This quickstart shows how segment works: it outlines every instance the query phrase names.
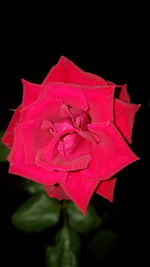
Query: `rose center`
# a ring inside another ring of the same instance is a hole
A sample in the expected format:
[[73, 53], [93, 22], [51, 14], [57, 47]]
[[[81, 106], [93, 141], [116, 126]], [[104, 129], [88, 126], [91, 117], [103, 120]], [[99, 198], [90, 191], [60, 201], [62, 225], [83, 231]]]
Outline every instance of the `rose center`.
[[84, 153], [84, 154], [89, 152], [91, 146], [90, 142], [98, 142], [97, 138], [90, 133], [87, 126], [90, 122], [90, 118], [86, 112], [85, 111], [63, 105], [64, 111], [63, 109], [63, 113], [64, 117], [59, 120], [55, 122], [45, 121], [42, 124], [42, 128], [50, 132], [58, 139], [58, 143], [57, 150], [62, 156], [68, 159], [71, 159], [79, 156], [79, 155]]

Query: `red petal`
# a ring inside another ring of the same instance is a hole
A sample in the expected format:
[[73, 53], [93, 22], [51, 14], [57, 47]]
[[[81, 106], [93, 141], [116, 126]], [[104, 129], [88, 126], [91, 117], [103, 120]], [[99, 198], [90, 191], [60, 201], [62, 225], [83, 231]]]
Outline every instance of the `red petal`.
[[101, 182], [96, 191], [96, 193], [107, 199], [111, 202], [113, 201], [114, 193], [114, 191], [117, 179], [115, 178], [114, 178], [104, 181]]
[[42, 90], [42, 96], [47, 97], [49, 97], [55, 100], [59, 100], [66, 104], [76, 108], [79, 109], [87, 110], [88, 109], [88, 105], [85, 97], [82, 91], [82, 89], [85, 87], [79, 85], [62, 83], [58, 82], [54, 82], [56, 83], [50, 83], [45, 85], [45, 88], [43, 92]]
[[2, 139], [2, 141], [10, 150], [12, 146], [14, 141], [14, 127], [16, 126], [20, 119], [21, 115], [21, 113], [22, 105], [20, 105], [16, 110], [14, 113], [12, 118], [4, 135]]
[[115, 85], [116, 87], [116, 84], [111, 81], [107, 80], [107, 85]]
[[82, 85], [86, 85], [90, 86], [97, 85], [106, 85], [107, 83], [104, 79], [97, 75], [87, 72], [84, 71], [77, 66], [71, 61], [65, 57], [63, 55], [58, 62], [51, 70], [48, 74], [43, 82], [43, 84], [51, 82], [59, 82], [72, 83]]
[[92, 123], [109, 120], [113, 121], [113, 111], [114, 93], [115, 87], [111, 85], [107, 86], [97, 87], [87, 87], [83, 88], [83, 92], [87, 100], [89, 107], [89, 113], [92, 120]]
[[61, 184], [61, 186], [69, 197], [79, 208], [85, 215], [86, 211], [89, 202], [95, 190], [99, 183], [99, 181], [93, 180], [86, 180], [81, 177], [80, 172], [69, 172], [67, 181], [66, 182]]
[[21, 115], [21, 122], [38, 119], [42, 120], [40, 121], [42, 122], [43, 120], [56, 121], [59, 119], [60, 119], [60, 110], [62, 102], [57, 100], [58, 99], [54, 100], [50, 98], [46, 98], [40, 99], [30, 106], [22, 110]]
[[112, 177], [123, 168], [135, 161], [139, 159], [132, 151], [127, 144], [115, 126], [110, 122], [105, 122], [101, 123], [90, 124], [88, 129], [94, 132], [94, 133], [98, 135], [101, 141], [99, 144], [93, 144], [92, 160], [88, 168], [87, 169], [82, 171], [82, 174], [85, 179], [92, 179], [103, 180], [108, 179]]
[[91, 143], [79, 135], [75, 133], [74, 133], [66, 135], [63, 139], [63, 141], [59, 141], [59, 143], [57, 149], [61, 155], [65, 157], [66, 159], [71, 160], [79, 157], [83, 155], [88, 154], [91, 150]]
[[130, 144], [132, 142], [132, 138], [131, 140], [132, 135], [132, 131], [134, 123], [134, 121], [136, 113], [139, 109], [141, 105], [132, 104], [122, 101], [118, 99], [115, 99], [115, 123], [116, 125], [119, 129], [123, 135], [127, 140]]
[[91, 159], [91, 157], [89, 153], [85, 154], [86, 155], [81, 155], [76, 158], [71, 159], [67, 159], [64, 157], [57, 151], [58, 141], [57, 139], [53, 139], [49, 144], [38, 152], [37, 157], [37, 163], [38, 165], [51, 170], [64, 171], [73, 171], [87, 168]]
[[60, 185], [56, 185], [58, 186], [54, 185], [54, 186], [44, 185], [44, 188], [46, 192], [49, 197], [55, 198], [59, 200], [66, 199], [70, 199], [66, 194]]
[[44, 147], [52, 140], [53, 136], [49, 131], [44, 131], [46, 130], [41, 129], [41, 123], [40, 119], [35, 119], [37, 120], [30, 120], [21, 124], [19, 124], [22, 134], [23, 138], [23, 142], [25, 154], [26, 163], [32, 164], [30, 163], [36, 163], [36, 157], [37, 153], [40, 149]]
[[22, 78], [23, 88], [23, 107], [25, 107], [34, 103], [37, 99], [39, 95], [41, 90], [42, 90], [42, 86], [40, 85], [29, 82], [23, 79]]
[[66, 180], [67, 174], [66, 172], [60, 172], [50, 171], [42, 168], [34, 164], [26, 164], [25, 157], [23, 142], [23, 139], [21, 131], [19, 127], [15, 127], [14, 131], [15, 135], [14, 142], [11, 152], [8, 158], [10, 162], [10, 167], [9, 171], [10, 173], [18, 175], [42, 184], [54, 185], [55, 184]]
[[12, 118], [9, 124], [5, 134], [3, 137], [3, 143], [9, 148], [11, 148], [13, 144], [14, 136], [14, 128], [19, 121], [20, 121], [21, 115], [21, 111], [23, 108], [24, 107], [33, 103], [38, 98], [40, 90], [41, 90], [41, 86], [39, 85], [28, 82], [22, 79], [24, 93], [23, 94], [23, 103], [18, 107], [14, 113]]
[[121, 91], [120, 92], [119, 99], [124, 100], [122, 101], [130, 102], [130, 97], [127, 90], [127, 84], [125, 84], [121, 86]]

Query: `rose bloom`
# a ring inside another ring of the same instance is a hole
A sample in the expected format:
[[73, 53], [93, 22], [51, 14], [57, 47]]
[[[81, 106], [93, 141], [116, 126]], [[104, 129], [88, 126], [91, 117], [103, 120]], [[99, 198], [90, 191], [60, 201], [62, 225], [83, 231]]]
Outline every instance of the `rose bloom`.
[[[67, 58], [62, 56], [59, 61], [50, 71], [41, 85], [22, 80], [23, 86], [23, 99], [21, 105], [16, 109], [3, 138], [3, 143], [10, 149], [10, 153], [8, 157], [10, 164], [9, 172], [26, 178], [42, 184], [49, 197], [53, 197], [59, 199], [71, 199], [80, 209], [85, 214], [89, 202], [94, 192], [112, 201], [116, 180], [114, 176], [119, 171], [131, 163], [139, 159], [132, 151], [129, 145], [132, 141], [132, 131], [135, 115], [141, 105], [131, 104], [126, 85], [120, 86], [105, 80], [99, 76], [83, 71]], [[119, 97], [115, 97], [117, 91]]]

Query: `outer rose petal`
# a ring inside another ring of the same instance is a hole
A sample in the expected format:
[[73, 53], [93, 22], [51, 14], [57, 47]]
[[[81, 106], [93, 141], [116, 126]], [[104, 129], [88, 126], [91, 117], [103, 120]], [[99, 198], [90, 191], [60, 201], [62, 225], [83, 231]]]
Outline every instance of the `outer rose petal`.
[[106, 86], [96, 87], [87, 87], [83, 88], [83, 92], [87, 100], [89, 107], [89, 114], [93, 123], [99, 122], [102, 121], [106, 121], [108, 120], [113, 121], [113, 112], [114, 94], [115, 87], [112, 85]]
[[112, 85], [116, 86], [116, 84], [111, 81], [107, 80], [106, 83], [107, 81], [107, 85]]
[[93, 150], [91, 163], [87, 169], [82, 171], [82, 176], [86, 179], [95, 179], [99, 180], [99, 181], [108, 179], [112, 177], [123, 168], [130, 164], [131, 163], [139, 159], [132, 151], [127, 144], [115, 126], [110, 122], [105, 122], [101, 123], [89, 124], [89, 130], [90, 130], [96, 134], [97, 134], [101, 141], [99, 144], [93, 144]]
[[119, 96], [119, 100], [120, 99], [126, 102], [130, 102], [130, 97], [127, 90], [127, 84], [122, 85], [118, 85], [110, 81], [107, 81], [108, 86], [109, 85], [113, 85], [117, 88], [120, 88]]
[[123, 135], [127, 140], [130, 144], [132, 141], [132, 130], [136, 113], [139, 109], [141, 105], [132, 104], [122, 101], [118, 99], [115, 99], [115, 124], [119, 129]]
[[125, 84], [121, 86], [121, 91], [120, 92], [119, 99], [124, 100], [122, 101], [130, 102], [130, 100], [131, 102], [130, 97], [127, 90], [127, 84]]
[[14, 130], [14, 128], [20, 120], [21, 116], [21, 110], [25, 107], [31, 104], [35, 101], [36, 101], [42, 88], [40, 85], [31, 83], [23, 79], [22, 78], [23, 88], [23, 101], [21, 105], [16, 109], [10, 122], [4, 136], [2, 140], [5, 145], [9, 148], [11, 148], [13, 144], [14, 136], [13, 128]]
[[21, 80], [23, 84], [23, 107], [25, 107], [32, 104], [37, 100], [42, 89], [43, 89], [41, 85], [32, 83], [27, 81], [23, 79]]
[[36, 120], [31, 120], [27, 121], [22, 124], [19, 124], [20, 129], [22, 133], [24, 150], [25, 152], [25, 157], [26, 163], [31, 164], [35, 164], [36, 162], [36, 156], [38, 151], [42, 148], [47, 145], [54, 136], [48, 131], [41, 129], [41, 123], [40, 119], [34, 119]]
[[40, 119], [41, 121], [41, 122], [45, 120], [54, 121], [54, 122], [60, 119], [60, 110], [62, 103], [62, 102], [56, 99], [46, 98], [46, 97], [44, 98], [39, 100], [32, 104], [32, 106], [28, 106], [28, 107], [22, 110], [21, 114], [21, 118], [20, 123], [31, 120]]
[[89, 202], [95, 190], [99, 183], [99, 181], [93, 180], [86, 180], [81, 177], [80, 172], [69, 172], [68, 174], [68, 178], [66, 182], [61, 184], [61, 186], [69, 197], [79, 208], [85, 215], [86, 211]]
[[4, 135], [2, 139], [2, 141], [10, 150], [12, 146], [13, 145], [14, 137], [14, 127], [16, 126], [20, 119], [21, 115], [21, 113], [22, 105], [20, 105], [16, 110], [14, 113], [12, 118]]
[[101, 182], [96, 191], [96, 193], [107, 199], [111, 202], [113, 201], [114, 193], [114, 191], [117, 179], [115, 178], [114, 178], [104, 181]]
[[69, 105], [78, 109], [88, 110], [88, 105], [85, 97], [82, 91], [83, 87], [84, 86], [79, 86], [74, 84], [70, 84], [62, 83], [54, 82], [56, 83], [50, 83], [45, 85], [45, 87], [43, 91], [41, 91], [41, 96], [52, 98], [52, 99], [62, 101], [67, 105]]
[[14, 132], [14, 143], [11, 152], [8, 157], [8, 159], [10, 162], [10, 167], [9, 172], [29, 179], [39, 183], [53, 185], [55, 184], [66, 180], [67, 174], [66, 172], [60, 172], [50, 171], [40, 167], [33, 164], [26, 164], [25, 160], [25, 156], [23, 144], [23, 139], [21, 131], [19, 127], [15, 127]]
[[70, 199], [66, 194], [60, 185], [55, 186], [57, 185], [51, 186], [47, 185], [43, 185], [46, 192], [49, 197], [51, 197], [55, 198], [59, 200], [66, 199]]
[[60, 59], [58, 62], [50, 71], [43, 82], [43, 84], [51, 82], [59, 82], [72, 83], [81, 85], [85, 85], [92, 86], [97, 85], [101, 86], [102, 85], [106, 85], [107, 83], [104, 79], [97, 75], [87, 72], [84, 71], [77, 66], [71, 61], [65, 57], [63, 56], [62, 55]]

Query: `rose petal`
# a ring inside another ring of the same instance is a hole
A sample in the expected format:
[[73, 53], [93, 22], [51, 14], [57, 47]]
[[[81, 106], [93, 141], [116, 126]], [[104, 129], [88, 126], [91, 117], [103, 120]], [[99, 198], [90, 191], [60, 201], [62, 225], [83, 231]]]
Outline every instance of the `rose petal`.
[[22, 124], [19, 124], [22, 134], [23, 138], [23, 142], [25, 154], [25, 158], [26, 162], [27, 163], [31, 164], [36, 163], [36, 157], [37, 153], [40, 149], [44, 147], [52, 140], [53, 136], [50, 132], [50, 131], [43, 130], [41, 127], [41, 123], [40, 119], [34, 119], [36, 120], [31, 120], [27, 121]]
[[67, 159], [64, 157], [57, 151], [58, 141], [57, 139], [53, 139], [47, 146], [39, 151], [37, 155], [37, 162], [38, 166], [41, 166], [50, 170], [65, 171], [74, 171], [87, 168], [91, 159], [91, 157], [89, 153], [85, 154], [86, 155], [81, 155], [76, 158], [71, 159]]
[[107, 85], [115, 85], [115, 86], [117, 85], [113, 82], [108, 80], [106, 81], [107, 83]]
[[20, 122], [23, 122], [31, 120], [40, 119], [42, 123], [43, 120], [56, 121], [60, 119], [60, 110], [62, 103], [62, 102], [56, 99], [56, 100], [50, 98], [46, 98], [40, 99], [30, 106], [29, 106], [21, 111], [21, 118]]
[[131, 104], [118, 99], [115, 99], [115, 123], [116, 125], [119, 129], [123, 135], [127, 140], [130, 144], [132, 141], [132, 131], [134, 123], [134, 121], [136, 113], [139, 109], [141, 105]]
[[119, 89], [119, 99], [120, 99], [126, 102], [130, 102], [130, 97], [127, 90], [127, 84], [122, 85], [118, 85], [112, 82], [107, 80], [107, 85], [114, 85], [116, 88], [117, 90], [119, 87], [120, 91]]
[[42, 86], [40, 85], [29, 82], [23, 79], [21, 80], [23, 84], [23, 107], [25, 107], [32, 104], [37, 100], [41, 90], [42, 90]]
[[59, 82], [72, 83], [82, 85], [86, 85], [90, 86], [97, 85], [105, 85], [107, 84], [105, 80], [99, 76], [88, 72], [86, 72], [81, 69], [77, 66], [71, 61], [67, 58], [63, 56], [61, 56], [58, 62], [50, 71], [44, 80], [43, 83], [44, 84], [51, 82]]
[[113, 121], [113, 111], [114, 93], [115, 87], [111, 85], [108, 86], [96, 87], [87, 88], [83, 88], [83, 92], [87, 100], [89, 107], [89, 114], [93, 123], [99, 122], [102, 121], [109, 120]]
[[113, 201], [114, 195], [114, 191], [117, 180], [116, 178], [111, 178], [113, 179], [106, 180], [101, 182], [96, 191], [96, 193], [107, 199], [111, 202]]
[[82, 176], [86, 179], [92, 179], [103, 180], [108, 179], [112, 177], [123, 168], [135, 161], [139, 159], [132, 151], [127, 144], [113, 123], [109, 122], [105, 122], [101, 123], [90, 124], [89, 129], [98, 135], [101, 141], [100, 143], [96, 144], [92, 144], [93, 146], [92, 159], [88, 168], [87, 169], [82, 171]]
[[53, 185], [60, 182], [65, 181], [67, 177], [67, 173], [65, 172], [59, 172], [51, 171], [47, 170], [35, 165], [36, 164], [26, 164], [23, 143], [23, 138], [20, 127], [15, 127], [14, 132], [14, 143], [10, 154], [9, 155], [8, 160], [10, 161], [10, 165], [9, 172], [23, 177], [34, 181], [40, 183], [44, 184]]
[[127, 84], [125, 84], [121, 86], [121, 91], [120, 92], [119, 99], [121, 99], [122, 100], [130, 103], [131, 99], [130, 101], [130, 97], [127, 90]]
[[73, 133], [65, 136], [61, 142], [60, 140], [57, 149], [61, 155], [65, 157], [66, 159], [71, 160], [75, 158], [77, 158], [81, 156], [82, 155], [89, 153], [91, 150], [91, 146], [90, 142], [85, 139], [79, 135], [75, 133]]
[[85, 215], [86, 211], [89, 202], [95, 190], [99, 183], [99, 181], [93, 180], [86, 180], [81, 177], [80, 172], [69, 172], [68, 177], [66, 182], [61, 184], [61, 186], [65, 192], [69, 197], [79, 208]]
[[57, 82], [53, 83], [47, 83], [45, 86], [44, 91], [42, 91], [42, 97], [49, 97], [55, 100], [57, 100], [61, 101], [65, 104], [78, 109], [82, 109], [86, 111], [88, 109], [88, 105], [85, 97], [82, 91], [83, 87], [84, 86], [81, 86], [73, 84], [69, 84]]
[[86, 112], [80, 109], [74, 108], [68, 108], [68, 112], [72, 121], [72, 125], [73, 124], [75, 128], [81, 128], [82, 130], [86, 130], [87, 128], [87, 124], [91, 122], [90, 121], [89, 114]]
[[55, 186], [57, 185], [51, 186], [47, 185], [43, 185], [46, 192], [49, 197], [55, 198], [59, 200], [66, 199], [70, 199], [66, 194], [65, 192], [60, 185]]
[[70, 118], [63, 118], [61, 119], [57, 122], [52, 123], [53, 129], [56, 129], [54, 130], [58, 133], [60, 133], [65, 130], [66, 131], [71, 129], [74, 130], [74, 128], [72, 122]]
[[20, 105], [16, 110], [14, 113], [12, 118], [4, 135], [2, 139], [2, 141], [10, 150], [12, 146], [14, 141], [14, 127], [16, 126], [20, 119], [21, 115], [21, 113], [22, 105]]

